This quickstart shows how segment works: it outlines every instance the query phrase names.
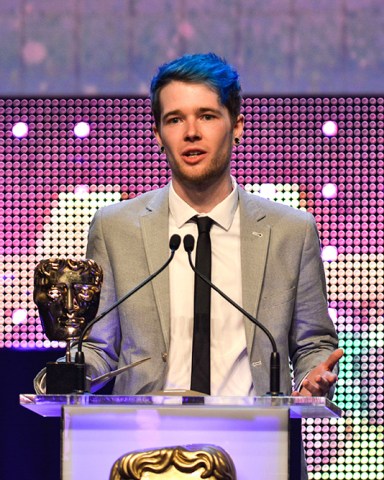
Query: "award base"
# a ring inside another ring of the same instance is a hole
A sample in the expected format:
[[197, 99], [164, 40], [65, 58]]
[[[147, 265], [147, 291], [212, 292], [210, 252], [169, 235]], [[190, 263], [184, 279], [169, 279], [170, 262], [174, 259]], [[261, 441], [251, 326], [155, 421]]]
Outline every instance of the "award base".
[[46, 366], [46, 394], [70, 394], [72, 393], [77, 394], [85, 392], [85, 364], [76, 363], [50, 362]]

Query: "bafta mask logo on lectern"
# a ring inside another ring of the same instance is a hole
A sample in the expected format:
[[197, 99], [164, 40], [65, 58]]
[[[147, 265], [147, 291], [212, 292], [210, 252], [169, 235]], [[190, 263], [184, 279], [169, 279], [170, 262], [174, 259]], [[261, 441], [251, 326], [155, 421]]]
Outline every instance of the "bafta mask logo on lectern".
[[44, 331], [49, 340], [65, 341], [69, 342], [80, 337], [85, 328], [96, 316], [99, 304], [101, 287], [103, 276], [101, 268], [92, 260], [53, 259], [41, 260], [36, 267], [34, 277], [34, 300], [38, 308]]

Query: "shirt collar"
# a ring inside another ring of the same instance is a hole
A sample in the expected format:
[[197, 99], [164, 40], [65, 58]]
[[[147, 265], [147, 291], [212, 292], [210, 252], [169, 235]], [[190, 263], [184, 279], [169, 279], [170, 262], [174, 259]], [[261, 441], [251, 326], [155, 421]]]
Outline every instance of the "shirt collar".
[[[207, 215], [213, 219], [216, 224], [220, 225], [223, 229], [227, 230], [231, 227], [238, 204], [239, 200], [238, 185], [232, 176], [232, 191], [226, 198], [213, 208], [210, 212], [207, 212], [202, 216]], [[193, 217], [200, 214], [180, 197], [175, 191], [171, 181], [169, 192], [169, 202], [170, 212], [178, 229], [180, 228]]]

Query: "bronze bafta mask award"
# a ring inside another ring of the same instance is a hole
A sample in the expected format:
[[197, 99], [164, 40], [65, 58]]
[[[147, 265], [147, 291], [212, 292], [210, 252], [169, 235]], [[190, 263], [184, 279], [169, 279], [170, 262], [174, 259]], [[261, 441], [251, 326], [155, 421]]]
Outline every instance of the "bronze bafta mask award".
[[40, 262], [35, 269], [34, 282], [34, 300], [38, 308], [44, 331], [49, 340], [65, 341], [67, 345], [65, 362], [47, 363], [46, 393], [68, 393], [85, 391], [85, 366], [72, 361], [70, 349], [72, 343], [79, 339], [90, 323], [96, 316], [99, 304], [101, 287], [103, 275], [100, 267], [92, 260], [48, 259]]

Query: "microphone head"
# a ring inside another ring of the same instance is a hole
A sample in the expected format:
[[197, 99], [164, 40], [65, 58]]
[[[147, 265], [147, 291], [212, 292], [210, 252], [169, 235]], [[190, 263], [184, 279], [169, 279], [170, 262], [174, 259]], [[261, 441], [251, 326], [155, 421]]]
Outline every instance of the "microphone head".
[[193, 236], [189, 234], [185, 236], [183, 240], [184, 246], [184, 248], [187, 253], [191, 253], [193, 250], [195, 241]]
[[169, 248], [174, 252], [178, 249], [181, 243], [181, 238], [178, 234], [174, 234], [170, 239], [169, 244]]

